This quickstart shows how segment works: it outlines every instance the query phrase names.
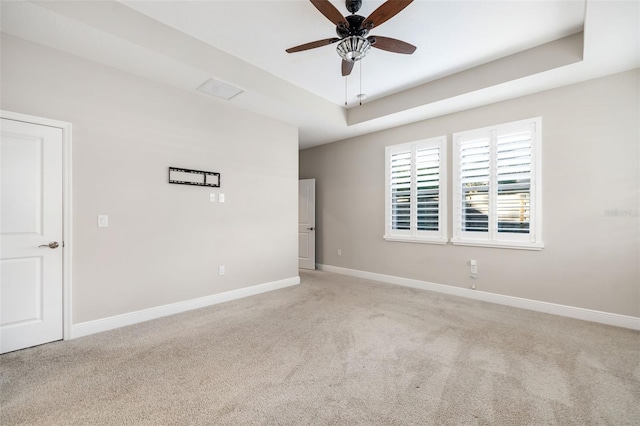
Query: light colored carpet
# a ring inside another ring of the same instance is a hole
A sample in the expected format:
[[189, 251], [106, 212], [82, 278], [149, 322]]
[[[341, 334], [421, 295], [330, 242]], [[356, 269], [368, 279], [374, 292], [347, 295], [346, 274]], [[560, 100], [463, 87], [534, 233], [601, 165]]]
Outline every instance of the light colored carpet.
[[58, 425], [163, 425], [263, 425], [333, 424], [338, 425], [539, 425], [640, 424], [640, 333], [633, 331], [316, 271], [301, 273], [302, 285], [70, 341], [53, 343], [1, 356], [1, 424]]

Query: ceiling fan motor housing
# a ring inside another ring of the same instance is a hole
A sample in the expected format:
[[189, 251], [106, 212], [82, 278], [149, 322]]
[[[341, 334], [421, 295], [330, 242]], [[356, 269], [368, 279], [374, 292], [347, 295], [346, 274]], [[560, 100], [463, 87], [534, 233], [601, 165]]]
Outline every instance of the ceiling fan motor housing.
[[350, 36], [355, 36], [366, 37], [370, 29], [365, 25], [364, 27], [362, 24], [365, 19], [365, 17], [358, 15], [351, 15], [344, 17], [350, 26], [348, 27], [339, 24], [336, 28], [336, 33], [340, 38], [344, 38]]

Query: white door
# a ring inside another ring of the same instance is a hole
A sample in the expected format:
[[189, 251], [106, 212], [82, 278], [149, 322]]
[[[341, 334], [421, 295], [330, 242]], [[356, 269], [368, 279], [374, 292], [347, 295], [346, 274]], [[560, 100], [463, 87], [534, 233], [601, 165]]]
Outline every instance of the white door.
[[63, 290], [62, 263], [63, 207], [62, 129], [2, 118], [0, 132], [0, 279], [0, 354], [11, 351], [61, 339], [63, 338]]
[[299, 267], [305, 269], [315, 269], [315, 179], [299, 180]]

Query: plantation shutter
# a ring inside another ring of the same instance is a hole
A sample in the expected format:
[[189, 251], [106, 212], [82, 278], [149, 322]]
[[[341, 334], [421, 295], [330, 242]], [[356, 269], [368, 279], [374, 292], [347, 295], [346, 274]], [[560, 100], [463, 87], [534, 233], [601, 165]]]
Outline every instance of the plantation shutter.
[[529, 234], [531, 214], [530, 204], [532, 159], [532, 135], [530, 131], [516, 133], [498, 136], [496, 143], [496, 164], [497, 186], [496, 208], [497, 220], [497, 232]]
[[442, 158], [446, 158], [446, 138], [443, 136], [426, 140], [405, 144], [386, 147], [386, 188], [385, 239], [443, 244], [447, 242], [445, 234], [446, 228], [446, 215], [443, 211], [446, 207], [446, 183], [441, 178], [446, 175]]
[[412, 161], [412, 154], [410, 148], [408, 150], [391, 154], [390, 169], [391, 205], [390, 204], [391, 216], [391, 229], [396, 230], [410, 230], [411, 220], [411, 195]]
[[461, 227], [464, 232], [480, 232], [487, 233], [489, 229], [490, 199], [490, 176], [491, 172], [490, 143], [489, 137], [461, 142], [460, 147], [460, 163], [461, 203]]
[[455, 155], [453, 160], [455, 171], [453, 175], [456, 212], [454, 219], [454, 244], [539, 250], [543, 247], [541, 232], [540, 140], [541, 118], [533, 118], [454, 134]]
[[439, 231], [439, 225], [440, 187], [440, 147], [431, 147], [429, 148], [417, 149], [416, 156], [416, 189], [417, 211], [417, 231]]

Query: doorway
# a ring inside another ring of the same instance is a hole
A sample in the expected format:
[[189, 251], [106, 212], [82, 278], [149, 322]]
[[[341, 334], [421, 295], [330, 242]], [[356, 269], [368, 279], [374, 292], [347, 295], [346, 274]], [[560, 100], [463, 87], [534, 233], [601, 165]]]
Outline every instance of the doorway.
[[315, 269], [315, 235], [316, 231], [315, 216], [315, 179], [299, 180], [299, 268], [306, 269]]

